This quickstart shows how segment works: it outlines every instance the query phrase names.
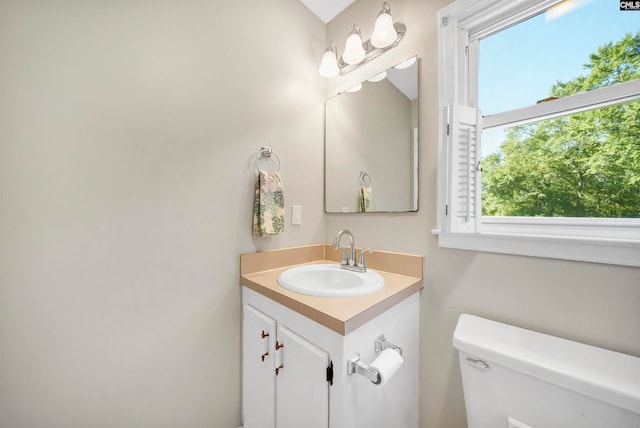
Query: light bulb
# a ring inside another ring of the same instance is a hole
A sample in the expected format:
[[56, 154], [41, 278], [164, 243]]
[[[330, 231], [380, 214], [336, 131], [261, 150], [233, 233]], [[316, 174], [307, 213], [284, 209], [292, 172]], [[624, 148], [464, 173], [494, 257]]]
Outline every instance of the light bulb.
[[351, 65], [360, 63], [365, 57], [366, 53], [364, 49], [362, 44], [362, 40], [360, 34], [360, 28], [355, 24], [353, 29], [346, 40], [344, 54], [343, 52], [342, 58], [344, 62]]
[[324, 53], [322, 57], [321, 63], [319, 67], [318, 72], [322, 77], [329, 78], [336, 77], [339, 73], [339, 68], [336, 55], [335, 47], [335, 43], [331, 42], [329, 47]]
[[384, 48], [393, 44], [397, 37], [397, 32], [394, 26], [390, 11], [389, 5], [385, 2], [383, 5], [383, 9], [379, 13], [374, 25], [374, 30], [371, 39], [371, 44], [377, 48]]

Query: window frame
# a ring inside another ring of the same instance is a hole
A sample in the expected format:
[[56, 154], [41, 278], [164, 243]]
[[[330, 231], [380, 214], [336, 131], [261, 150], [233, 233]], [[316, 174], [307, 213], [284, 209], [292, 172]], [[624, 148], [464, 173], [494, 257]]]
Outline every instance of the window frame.
[[[437, 226], [433, 231], [441, 247], [490, 252], [602, 263], [640, 267], [640, 219], [493, 217], [482, 217], [480, 203], [480, 172], [475, 173], [475, 191], [467, 196], [467, 213], [457, 212], [458, 193], [456, 189], [458, 162], [458, 119], [460, 109], [475, 109], [477, 105], [478, 83], [478, 44], [480, 39], [501, 29], [516, 24], [542, 11], [562, 0], [457, 0], [437, 13], [438, 59], [437, 75], [438, 147]], [[595, 103], [599, 106], [613, 105], [632, 99], [640, 99], [640, 79], [515, 110], [483, 117], [477, 112], [478, 120], [466, 128], [476, 126], [478, 136], [482, 130], [522, 124], [587, 110]], [[473, 147], [479, 152], [475, 155], [479, 160], [480, 138]], [[472, 171], [471, 164], [462, 169]], [[476, 203], [469, 203], [469, 198], [475, 199]]]

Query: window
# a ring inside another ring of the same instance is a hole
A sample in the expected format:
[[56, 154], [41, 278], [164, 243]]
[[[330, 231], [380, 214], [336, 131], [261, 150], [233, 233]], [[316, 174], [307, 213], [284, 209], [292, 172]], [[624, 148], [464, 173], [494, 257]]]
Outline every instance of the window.
[[[445, 247], [640, 266], [640, 25], [633, 13], [618, 11], [618, 4], [602, 0], [529, 1], [523, 0], [458, 0], [438, 13], [438, 105], [439, 109], [438, 176], [438, 242]], [[598, 24], [598, 19], [609, 22], [603, 15], [603, 8], [613, 8], [615, 26]], [[573, 37], [563, 36], [569, 28]]]

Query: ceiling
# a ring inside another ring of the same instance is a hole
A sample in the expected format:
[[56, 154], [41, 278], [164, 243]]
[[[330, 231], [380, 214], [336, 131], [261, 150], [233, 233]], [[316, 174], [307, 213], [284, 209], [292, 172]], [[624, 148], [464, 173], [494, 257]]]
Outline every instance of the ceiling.
[[352, 3], [355, 1], [353, 0], [299, 0], [326, 24], [330, 21]]

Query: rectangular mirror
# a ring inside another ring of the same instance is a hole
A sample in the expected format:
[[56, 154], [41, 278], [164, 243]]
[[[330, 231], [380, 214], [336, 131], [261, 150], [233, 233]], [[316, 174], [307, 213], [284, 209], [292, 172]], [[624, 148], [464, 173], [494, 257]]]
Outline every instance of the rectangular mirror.
[[414, 56], [380, 73], [361, 83], [361, 88], [356, 92], [357, 87], [340, 93], [326, 100], [325, 135], [325, 211], [331, 213], [390, 212], [418, 211], [418, 57]]

